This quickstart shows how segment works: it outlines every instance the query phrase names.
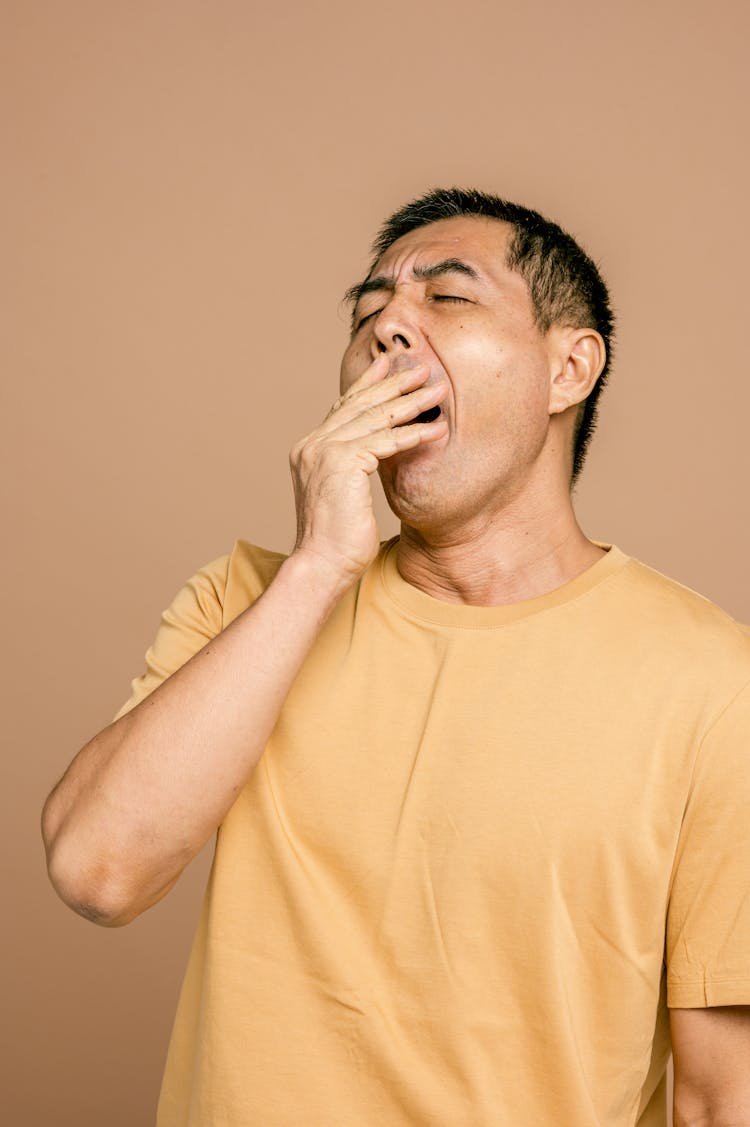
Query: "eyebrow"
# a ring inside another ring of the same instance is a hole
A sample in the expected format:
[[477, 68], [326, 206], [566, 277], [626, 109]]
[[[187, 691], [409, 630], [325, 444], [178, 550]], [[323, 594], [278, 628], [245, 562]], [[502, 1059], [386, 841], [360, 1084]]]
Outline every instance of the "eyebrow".
[[[483, 281], [482, 277], [476, 269], [467, 263], [457, 258], [448, 258], [432, 265], [415, 266], [412, 272], [414, 278], [425, 280], [429, 280], [449, 274], [454, 273], [463, 275], [477, 281]], [[352, 304], [352, 313], [363, 296], [373, 291], [384, 291], [393, 292], [395, 288], [395, 279], [387, 275], [376, 275], [352, 286], [347, 290], [344, 296], [344, 301]]]

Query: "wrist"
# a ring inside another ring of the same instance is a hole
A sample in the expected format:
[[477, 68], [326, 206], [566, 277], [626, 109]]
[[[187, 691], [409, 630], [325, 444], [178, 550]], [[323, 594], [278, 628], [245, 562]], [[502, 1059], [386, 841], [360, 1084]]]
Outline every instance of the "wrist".
[[309, 589], [314, 591], [335, 604], [359, 577], [336, 566], [332, 560], [310, 548], [296, 547], [281, 566], [289, 576], [294, 576]]

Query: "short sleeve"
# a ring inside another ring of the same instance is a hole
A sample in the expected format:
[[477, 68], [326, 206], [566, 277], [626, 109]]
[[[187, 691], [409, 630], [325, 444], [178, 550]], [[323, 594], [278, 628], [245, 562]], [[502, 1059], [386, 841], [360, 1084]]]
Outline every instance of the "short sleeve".
[[692, 783], [678, 841], [668, 905], [666, 933], [667, 1005], [673, 1008], [750, 1004], [750, 684], [746, 684], [724, 709], [705, 736], [698, 751]]
[[131, 694], [113, 718], [112, 723], [131, 710], [221, 631], [223, 627], [223, 605], [226, 588], [230, 554], [225, 554], [205, 565], [183, 584], [168, 607], [162, 612], [160, 624], [153, 641], [145, 655], [145, 671], [131, 681]]

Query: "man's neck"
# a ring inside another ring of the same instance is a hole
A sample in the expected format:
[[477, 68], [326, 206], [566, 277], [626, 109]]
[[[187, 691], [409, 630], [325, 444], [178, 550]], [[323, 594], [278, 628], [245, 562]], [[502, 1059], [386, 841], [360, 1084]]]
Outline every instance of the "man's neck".
[[516, 521], [513, 527], [499, 523], [457, 530], [438, 535], [421, 532], [402, 523], [397, 560], [398, 571], [404, 580], [430, 596], [443, 601], [478, 606], [491, 606], [515, 603], [543, 595], [569, 582], [607, 553], [586, 537], [577, 522], [571, 507], [559, 513], [554, 521], [520, 527]]

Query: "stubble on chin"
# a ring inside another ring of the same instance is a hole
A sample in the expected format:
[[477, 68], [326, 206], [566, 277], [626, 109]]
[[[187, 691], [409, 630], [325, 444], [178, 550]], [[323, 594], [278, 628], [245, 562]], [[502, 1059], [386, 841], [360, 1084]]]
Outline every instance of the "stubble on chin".
[[430, 525], [441, 520], [445, 514], [446, 484], [436, 472], [434, 466], [413, 464], [399, 464], [388, 467], [381, 466], [378, 471], [386, 500], [389, 506], [396, 516], [405, 523], [418, 527], [425, 523]]

